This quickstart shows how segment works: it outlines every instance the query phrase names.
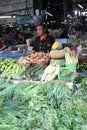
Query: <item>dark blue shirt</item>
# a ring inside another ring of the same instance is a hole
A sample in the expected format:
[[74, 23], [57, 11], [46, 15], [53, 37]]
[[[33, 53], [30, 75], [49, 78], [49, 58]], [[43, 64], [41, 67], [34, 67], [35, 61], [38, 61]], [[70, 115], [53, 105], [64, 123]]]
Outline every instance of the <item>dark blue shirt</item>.
[[10, 40], [6, 40], [5, 38], [4, 43], [6, 46], [7, 49], [8, 47], [16, 45], [16, 40], [12, 38]]

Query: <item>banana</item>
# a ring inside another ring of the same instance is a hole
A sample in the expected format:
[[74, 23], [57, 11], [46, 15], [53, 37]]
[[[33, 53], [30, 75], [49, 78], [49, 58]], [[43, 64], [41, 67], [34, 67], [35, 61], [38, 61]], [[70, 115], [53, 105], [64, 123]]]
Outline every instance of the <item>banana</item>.
[[3, 73], [3, 76], [4, 74], [6, 78], [7, 76], [8, 80], [12, 78], [11, 77], [15, 76], [19, 76], [22, 72], [23, 74], [23, 72], [25, 69], [25, 67], [23, 66], [19, 66], [21, 65], [17, 64], [15, 59], [7, 59], [1, 62], [0, 63], [0, 71], [4, 72]]

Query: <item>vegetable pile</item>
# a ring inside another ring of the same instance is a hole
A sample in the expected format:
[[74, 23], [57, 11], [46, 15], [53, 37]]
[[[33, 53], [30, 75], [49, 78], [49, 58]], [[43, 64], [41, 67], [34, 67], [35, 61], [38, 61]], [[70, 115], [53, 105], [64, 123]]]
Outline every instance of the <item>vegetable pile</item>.
[[25, 69], [25, 67], [24, 66], [20, 66], [20, 65], [16, 63], [16, 59], [15, 59], [7, 58], [9, 59], [2, 60], [0, 63], [0, 68], [1, 76], [5, 78], [7, 78], [8, 82], [12, 77], [19, 76], [23, 73], [23, 72]]
[[[7, 83], [6, 83], [4, 79], [0, 79], [0, 130], [49, 130], [86, 130], [87, 128], [87, 102], [86, 89], [87, 83], [86, 79], [87, 77], [81, 78], [80, 76], [80, 81], [82, 81], [82, 83], [80, 89], [80, 94], [78, 85], [76, 88], [77, 80], [77, 78], [74, 84], [74, 88], [72, 91], [68, 89], [67, 85], [64, 83], [59, 81], [42, 83], [39, 84], [34, 82], [22, 82], [17, 84]], [[86, 96], [84, 99], [84, 95]], [[79, 79], [78, 82], [79, 84]]]
[[66, 64], [77, 64], [78, 62], [78, 54], [74, 51], [70, 51], [67, 47], [63, 50], [65, 50], [65, 58]]
[[63, 63], [59, 61], [55, 61], [55, 62], [48, 64], [50, 65], [46, 67], [44, 71], [43, 75], [41, 79], [41, 81], [50, 81], [54, 80], [57, 76], [60, 70], [60, 65]]
[[17, 59], [17, 63], [20, 65], [22, 65], [26, 67], [27, 68], [29, 68], [31, 63], [30, 62], [29, 57], [28, 56], [22, 57], [24, 56], [20, 57], [21, 58]]
[[50, 58], [48, 53], [41, 52], [37, 52], [33, 51], [30, 53], [30, 55], [23, 57], [22, 57], [17, 60], [19, 64], [24, 65], [25, 65], [26, 69], [27, 68], [31, 65], [30, 64], [34, 65], [39, 64], [45, 66], [47, 66], [49, 64]]
[[77, 67], [77, 71], [80, 72], [87, 72], [87, 62], [79, 62]]
[[35, 80], [41, 80], [41, 75], [43, 74], [44, 70], [46, 67], [39, 64], [34, 65], [36, 66], [32, 66], [26, 70], [22, 73], [22, 76], [25, 76], [27, 79], [32, 80], [30, 79]]
[[[20, 57], [20, 58], [16, 60], [16, 59], [9, 58], [4, 60], [1, 59], [0, 62], [0, 76], [6, 78], [8, 82], [9, 81], [12, 79], [24, 79], [22, 78], [29, 79], [34, 79], [32, 80], [38, 79], [40, 80], [41, 78], [39, 77], [43, 74], [44, 70], [46, 67], [45, 65], [47, 64], [44, 64], [48, 62], [44, 62], [42, 66], [39, 61], [37, 64], [31, 64], [30, 59], [30, 57], [28, 56], [24, 57]], [[32, 53], [31, 55], [33, 55]], [[43, 55], [45, 55], [44, 53]], [[41, 54], [42, 56], [42, 53]]]

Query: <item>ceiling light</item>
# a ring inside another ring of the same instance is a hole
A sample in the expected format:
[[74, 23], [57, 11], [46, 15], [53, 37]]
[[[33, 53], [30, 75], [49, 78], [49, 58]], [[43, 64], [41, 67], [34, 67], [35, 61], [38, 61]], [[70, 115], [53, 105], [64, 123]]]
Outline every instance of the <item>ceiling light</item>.
[[47, 12], [45, 13], [49, 15], [52, 17], [54, 16], [50, 13], [48, 12]]
[[4, 19], [9, 18], [16, 18], [16, 16], [0, 16], [1, 20], [3, 17], [3, 19], [6, 18]]
[[11, 18], [11, 16], [0, 16], [0, 18]]
[[79, 4], [78, 5], [82, 10], [83, 8], [83, 6]]

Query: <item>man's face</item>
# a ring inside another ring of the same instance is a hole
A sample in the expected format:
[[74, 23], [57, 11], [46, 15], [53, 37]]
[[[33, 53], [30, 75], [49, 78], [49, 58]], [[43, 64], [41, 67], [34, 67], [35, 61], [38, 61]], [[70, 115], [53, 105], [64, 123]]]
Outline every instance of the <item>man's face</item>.
[[7, 34], [6, 37], [7, 40], [10, 40], [11, 39], [11, 35], [9, 34]]
[[41, 26], [37, 26], [37, 27], [36, 31], [38, 36], [40, 36], [44, 34], [44, 28]]

